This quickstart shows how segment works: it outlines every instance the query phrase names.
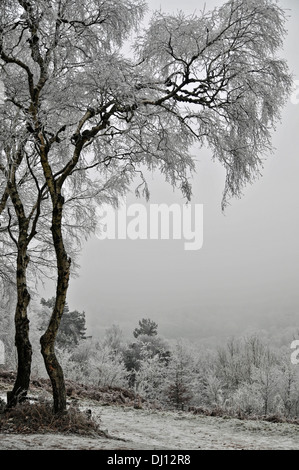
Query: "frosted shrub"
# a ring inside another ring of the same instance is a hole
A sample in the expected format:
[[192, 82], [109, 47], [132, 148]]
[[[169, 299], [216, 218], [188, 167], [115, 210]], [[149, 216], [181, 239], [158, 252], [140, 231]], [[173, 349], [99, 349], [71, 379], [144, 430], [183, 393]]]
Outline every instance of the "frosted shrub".
[[125, 387], [128, 385], [127, 378], [127, 371], [123, 362], [122, 355], [113, 351], [108, 347], [98, 342], [82, 342], [73, 353], [60, 352], [59, 358], [64, 368], [66, 378], [82, 383], [90, 385], [95, 385], [101, 387]]
[[96, 358], [97, 360], [96, 366], [97, 374], [97, 385], [101, 387], [109, 386], [112, 387], [127, 387], [128, 383], [127, 376], [128, 374], [126, 369], [121, 355], [117, 354], [111, 355], [111, 351], [106, 347], [104, 347], [99, 350]]
[[280, 404], [280, 408], [284, 407], [282, 412], [285, 417], [298, 416], [299, 392], [299, 370], [297, 365], [291, 364], [289, 357], [289, 351], [283, 351], [282, 358], [282, 363], [280, 366], [277, 376], [277, 392], [278, 392], [282, 402], [282, 404]]
[[252, 375], [254, 382], [258, 386], [260, 393], [262, 401], [263, 407], [262, 414], [267, 415], [270, 413], [273, 413], [273, 402], [274, 398], [277, 394], [278, 386], [278, 371], [277, 366], [272, 363], [267, 359], [260, 368], [255, 368]]
[[264, 405], [263, 397], [259, 385], [256, 383], [251, 384], [245, 383], [238, 388], [232, 396], [230, 404], [232, 410], [236, 412], [240, 412], [245, 415], [258, 415], [262, 414]]
[[223, 393], [222, 389], [223, 385], [223, 381], [210, 372], [205, 378], [204, 385], [204, 393], [205, 401], [207, 405], [214, 406], [218, 407], [223, 405]]
[[284, 401], [280, 395], [278, 394], [274, 396], [273, 403], [273, 412], [274, 414], [282, 417], [283, 416], [288, 416], [289, 413], [288, 412], [285, 405]]
[[175, 406], [177, 409], [182, 408], [183, 410], [186, 405], [191, 403], [193, 398], [193, 392], [196, 388], [196, 375], [195, 368], [194, 351], [186, 341], [178, 340], [171, 350], [171, 359], [168, 368], [168, 373], [167, 394], [168, 402]]
[[166, 392], [165, 388], [165, 383], [167, 379], [168, 370], [164, 363], [160, 360], [158, 353], [152, 357], [148, 354], [146, 358], [141, 362], [139, 370], [135, 372], [135, 387], [136, 392], [151, 401], [161, 403], [165, 403], [165, 396]]

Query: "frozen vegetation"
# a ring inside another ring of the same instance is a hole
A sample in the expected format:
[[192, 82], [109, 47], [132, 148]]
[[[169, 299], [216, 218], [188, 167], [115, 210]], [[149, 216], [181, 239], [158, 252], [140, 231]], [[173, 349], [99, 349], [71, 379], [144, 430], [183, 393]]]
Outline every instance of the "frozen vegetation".
[[[186, 340], [170, 340], [159, 336], [158, 325], [150, 319], [143, 319], [130, 337], [125, 337], [117, 324], [108, 328], [103, 336], [91, 338], [85, 336], [85, 319], [83, 314], [66, 311], [57, 342], [57, 353], [65, 373], [67, 388], [68, 404], [91, 410], [92, 418], [104, 434], [95, 436], [63, 433], [52, 430], [50, 434], [41, 427], [34, 428], [34, 434], [27, 434], [25, 422], [18, 428], [7, 427], [1, 430], [0, 449], [46, 449], [199, 449], [298, 449], [299, 366], [290, 360], [296, 357], [296, 350], [291, 350], [290, 345], [296, 334], [296, 329], [282, 329], [276, 336], [262, 332], [229, 339], [220, 344], [207, 346], [207, 341], [194, 343]], [[32, 323], [31, 340], [33, 347], [32, 377], [29, 395], [34, 403], [42, 403], [46, 400], [51, 400], [51, 390], [39, 349], [39, 332], [48, 314], [47, 302], [43, 302], [41, 306], [37, 304], [31, 314]], [[0, 373], [0, 393], [3, 399], [13, 385], [16, 366], [13, 350], [13, 331], [8, 321], [6, 349], [6, 365]], [[69, 334], [69, 318], [76, 327]]]
[[101, 427], [107, 431], [112, 438], [100, 437], [89, 437], [54, 433], [29, 435], [23, 434], [0, 434], [0, 450], [29, 449], [75, 449], [79, 450], [112, 449], [119, 450], [124, 449], [153, 450], [157, 449], [172, 450], [239, 450], [243, 449], [254, 450], [299, 450], [299, 425], [283, 423], [271, 423], [263, 421], [240, 420], [232, 418], [226, 418], [194, 415], [190, 413], [169, 411], [137, 410], [131, 407], [90, 405], [92, 409], [94, 417], [101, 420]]
[[[163, 449], [175, 450], [244, 449], [299, 449], [298, 403], [299, 391], [299, 365], [292, 364], [290, 344], [294, 336], [289, 335], [289, 340], [282, 336], [274, 342], [261, 335], [254, 334], [232, 339], [212, 349], [185, 341], [171, 341], [160, 337], [155, 323], [148, 319], [140, 330], [134, 330], [132, 339], [126, 339], [119, 328], [115, 325], [108, 329], [104, 337], [96, 339], [79, 339], [76, 346], [59, 349], [59, 356], [65, 371], [69, 404], [74, 404], [82, 410], [90, 409], [92, 418], [105, 434], [96, 436], [55, 432], [35, 431], [33, 435], [26, 434], [23, 425], [20, 433], [12, 433], [9, 427], [1, 431], [0, 449], [142, 449], [146, 450]], [[50, 387], [40, 357], [36, 352], [33, 362], [33, 376], [30, 394], [33, 403], [51, 399]], [[13, 382], [13, 372], [2, 372], [0, 383], [1, 396], [5, 399], [5, 392], [10, 389]], [[146, 323], [156, 328], [145, 332]], [[35, 344], [34, 333], [31, 341]], [[14, 365], [11, 357], [11, 369]]]

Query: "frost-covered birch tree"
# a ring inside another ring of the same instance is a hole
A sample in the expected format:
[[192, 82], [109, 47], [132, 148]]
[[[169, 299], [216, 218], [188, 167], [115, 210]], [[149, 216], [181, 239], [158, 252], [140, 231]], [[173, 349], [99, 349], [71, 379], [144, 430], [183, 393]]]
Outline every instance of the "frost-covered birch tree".
[[[2, 282], [15, 285], [16, 304], [14, 321], [15, 325], [15, 344], [17, 351], [17, 373], [15, 383], [12, 391], [8, 393], [8, 407], [13, 406], [26, 397], [30, 380], [32, 349], [29, 337], [29, 323], [27, 311], [30, 301], [30, 296], [28, 284], [28, 264], [31, 256], [31, 267], [35, 266], [39, 272], [43, 270], [47, 257], [40, 254], [42, 248], [43, 253], [50, 245], [46, 243], [47, 237], [46, 225], [44, 216], [43, 228], [38, 226], [42, 203], [46, 197], [47, 187], [36, 172], [36, 155], [28, 152], [28, 135], [25, 128], [26, 124], [18, 109], [14, 109], [9, 102], [1, 106], [0, 143], [0, 207], [1, 225], [0, 229], [2, 237], [1, 242], [1, 258], [5, 261], [2, 265]], [[15, 84], [7, 84], [8, 93]], [[33, 246], [30, 246], [37, 233], [38, 237]], [[43, 249], [38, 241], [42, 239]]]
[[[147, 4], [141, 0], [92, 0], [87, 3], [80, 0], [2, 0], [2, 13], [0, 21], [0, 58], [8, 102], [17, 109], [22, 117], [28, 138], [27, 151], [35, 155], [51, 202], [50, 226], [57, 267], [57, 283], [56, 298], [49, 324], [41, 340], [42, 352], [53, 389], [55, 412], [65, 411], [66, 399], [63, 373], [55, 354], [55, 341], [65, 304], [71, 268], [71, 259], [68, 248], [69, 226], [66, 222], [66, 215], [77, 221], [77, 229], [85, 225], [97, 204], [114, 201], [126, 192], [138, 174], [141, 178], [137, 193], [142, 190], [147, 198], [150, 191], [142, 172], [144, 168], [160, 171], [171, 184], [180, 188], [187, 200], [191, 198], [190, 176], [195, 166], [190, 154], [190, 147], [197, 142], [210, 148], [215, 159], [220, 161], [226, 171], [223, 199], [223, 208], [231, 196], [240, 196], [244, 185], [253, 181], [260, 171], [263, 157], [268, 154], [271, 147], [271, 131], [290, 91], [291, 79], [285, 62], [277, 57], [285, 34], [285, 15], [275, 2], [268, 0], [229, 0], [221, 7], [199, 16], [187, 16], [182, 12], [172, 14], [155, 13], [146, 29], [140, 29]], [[126, 55], [122, 46], [131, 37], [134, 53]], [[83, 203], [72, 210], [74, 200], [79, 200]]]

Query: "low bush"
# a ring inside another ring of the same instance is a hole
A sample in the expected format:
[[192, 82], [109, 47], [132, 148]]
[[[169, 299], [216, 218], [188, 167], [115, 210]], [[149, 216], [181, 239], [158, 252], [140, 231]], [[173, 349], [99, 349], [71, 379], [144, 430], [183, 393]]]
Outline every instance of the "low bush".
[[97, 435], [106, 436], [99, 428], [99, 423], [95, 422], [89, 414], [74, 407], [69, 407], [66, 413], [62, 414], [53, 414], [52, 404], [48, 403], [36, 403], [32, 404], [28, 403], [19, 404], [14, 408], [6, 410], [0, 414], [0, 432], [23, 433], [61, 433], [87, 435]]

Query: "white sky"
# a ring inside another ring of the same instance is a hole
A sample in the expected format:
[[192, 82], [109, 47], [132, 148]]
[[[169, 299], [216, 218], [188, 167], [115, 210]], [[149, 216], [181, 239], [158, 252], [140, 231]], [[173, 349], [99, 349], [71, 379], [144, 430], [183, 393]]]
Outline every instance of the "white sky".
[[[290, 102], [283, 112], [282, 122], [272, 138], [277, 151], [266, 162], [262, 178], [245, 190], [242, 200], [233, 200], [225, 215], [221, 213], [220, 205], [225, 175], [219, 165], [211, 161], [211, 153], [207, 150], [197, 150], [198, 172], [193, 182], [194, 203], [204, 204], [204, 245], [200, 251], [184, 251], [182, 241], [120, 241], [91, 239], [82, 250], [80, 277], [72, 280], [68, 300], [71, 308], [85, 310], [90, 334], [95, 334], [117, 322], [125, 332], [133, 330], [141, 317], [150, 317], [159, 324], [160, 333], [172, 336], [187, 336], [218, 335], [224, 330], [232, 333], [246, 327], [255, 326], [261, 317], [265, 318], [268, 325], [275, 323], [277, 315], [288, 316], [298, 313], [299, 297], [299, 210], [299, 161], [298, 157], [299, 139], [299, 107]], [[289, 9], [288, 35], [285, 45], [284, 57], [288, 60], [295, 79], [299, 79], [298, 32], [299, 9], [298, 0], [281, 0], [280, 5]], [[206, 2], [207, 10], [224, 2], [220, 1], [186, 0], [182, 3], [177, 0], [149, 0], [149, 7], [170, 11], [181, 9], [188, 12], [200, 11]], [[164, 183], [160, 177], [151, 182], [152, 202], [169, 204], [181, 201], [180, 196]]]

